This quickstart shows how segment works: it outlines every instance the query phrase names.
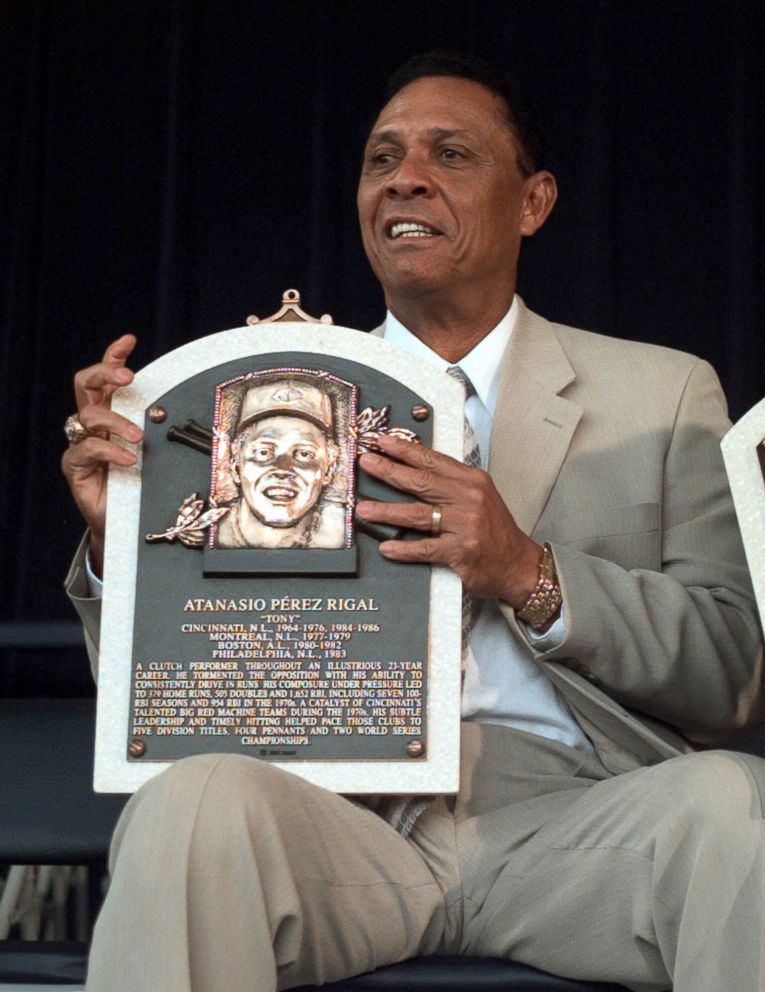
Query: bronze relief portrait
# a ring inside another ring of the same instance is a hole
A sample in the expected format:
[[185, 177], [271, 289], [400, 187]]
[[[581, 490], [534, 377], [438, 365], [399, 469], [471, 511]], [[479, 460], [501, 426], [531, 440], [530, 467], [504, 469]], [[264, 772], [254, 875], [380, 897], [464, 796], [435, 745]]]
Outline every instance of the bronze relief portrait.
[[282, 549], [340, 549], [352, 546], [352, 512], [354, 493], [355, 430], [357, 387], [329, 373], [311, 369], [283, 368], [246, 373], [216, 387], [210, 499], [228, 511], [210, 531], [210, 547], [222, 549], [253, 548]]

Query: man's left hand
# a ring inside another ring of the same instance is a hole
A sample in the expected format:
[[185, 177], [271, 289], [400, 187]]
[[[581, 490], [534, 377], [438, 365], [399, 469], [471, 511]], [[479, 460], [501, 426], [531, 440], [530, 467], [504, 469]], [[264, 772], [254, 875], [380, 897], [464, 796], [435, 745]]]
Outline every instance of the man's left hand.
[[[541, 547], [521, 531], [487, 473], [424, 446], [382, 434], [378, 440], [384, 454], [364, 453], [359, 464], [368, 474], [397, 489], [416, 497], [417, 503], [396, 503], [362, 500], [357, 506], [357, 514], [365, 520], [424, 532], [427, 536], [419, 540], [391, 540], [380, 544], [380, 553], [392, 561], [428, 563], [448, 566], [461, 578], [466, 593], [475, 598], [497, 598], [517, 609], [523, 606], [536, 584]], [[430, 537], [434, 506], [441, 510], [440, 532]]]

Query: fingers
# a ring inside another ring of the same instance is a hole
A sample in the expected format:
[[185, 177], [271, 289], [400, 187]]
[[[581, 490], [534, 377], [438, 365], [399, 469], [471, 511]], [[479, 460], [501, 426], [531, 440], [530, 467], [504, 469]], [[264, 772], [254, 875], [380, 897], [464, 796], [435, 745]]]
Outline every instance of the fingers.
[[[445, 515], [442, 514], [441, 527], [437, 535], [429, 536], [414, 540], [384, 540], [379, 545], [379, 552], [391, 560], [403, 562], [426, 562], [432, 564], [452, 564], [458, 544], [456, 532], [450, 532], [445, 525]], [[365, 521], [392, 525], [402, 529], [422, 531], [429, 535], [433, 518], [433, 505], [421, 503], [410, 504], [363, 501], [357, 505], [356, 514]]]
[[79, 410], [79, 420], [83, 427], [93, 434], [113, 434], [120, 437], [129, 442], [136, 443], [142, 439], [144, 431], [125, 417], [115, 413], [107, 407], [89, 404]]
[[459, 477], [461, 469], [466, 467], [463, 462], [419, 443], [415, 443], [393, 436], [384, 434], [379, 436], [379, 445], [387, 456], [403, 464], [426, 471], [434, 471], [452, 477]]
[[[360, 501], [356, 509], [360, 519], [415, 531], [408, 540], [386, 540], [379, 545], [379, 551], [386, 559], [399, 563], [419, 563], [446, 566], [459, 576], [468, 595], [478, 598], [497, 598], [515, 607], [525, 602], [536, 581], [539, 553], [537, 544], [521, 532], [488, 473], [425, 447], [386, 437], [380, 440], [384, 455], [363, 455], [361, 465], [369, 474], [414, 497], [411, 502]], [[438, 534], [431, 534], [435, 506], [441, 511]]]
[[103, 358], [104, 363], [119, 365], [124, 365], [126, 360], [134, 349], [137, 342], [136, 336], [132, 334], [125, 334], [110, 344], [106, 349]]
[[108, 464], [127, 466], [134, 465], [137, 459], [135, 454], [121, 445], [98, 436], [93, 436], [76, 445], [70, 445], [62, 457], [62, 466], [65, 475], [71, 482], [76, 481], [76, 477], [88, 477], [101, 470]]
[[62, 469], [76, 504], [91, 530], [91, 549], [94, 553], [94, 561], [100, 562], [104, 532], [107, 470], [109, 465], [128, 467], [135, 464], [137, 459], [134, 453], [109, 438], [110, 434], [132, 443], [140, 441], [144, 432], [129, 420], [111, 411], [111, 398], [116, 389], [133, 381], [134, 373], [124, 365], [138, 342], [134, 335], [126, 334], [110, 344], [105, 351], [102, 361], [77, 372], [74, 378], [74, 387], [78, 418], [83, 428], [91, 435], [76, 444], [71, 443], [62, 456]]
[[[423, 503], [391, 503], [372, 501], [362, 501], [357, 504], [356, 513], [365, 521], [388, 524], [401, 528], [414, 529], [430, 533], [432, 525], [434, 505]], [[447, 513], [442, 511], [441, 523], [439, 533], [447, 532], [448, 528]]]
[[401, 491], [409, 493], [424, 501], [434, 503], [449, 503], [459, 499], [460, 487], [468, 483], [472, 474], [481, 471], [431, 449], [395, 439], [386, 439], [386, 455], [366, 453], [360, 459], [360, 467], [370, 475]]
[[[360, 520], [394, 526], [400, 529], [417, 530], [429, 536], [425, 540], [387, 541], [380, 545], [380, 551], [387, 557], [403, 561], [428, 561], [432, 563], [449, 563], [454, 556], [454, 548], [444, 546], [445, 535], [460, 535], [469, 519], [462, 506], [484, 473], [426, 447], [383, 435], [379, 440], [386, 451], [386, 455], [364, 454], [360, 460], [361, 467], [369, 474], [395, 488], [418, 497], [418, 501], [409, 503], [362, 500], [357, 504], [356, 513]], [[434, 506], [438, 506], [441, 511], [438, 533], [431, 536]]]
[[391, 540], [383, 542], [379, 545], [379, 550], [382, 555], [392, 561], [437, 564], [452, 566], [456, 565], [458, 545], [454, 536], [447, 537], [443, 535], [437, 538], [426, 538], [414, 541], [395, 541]]
[[77, 445], [71, 445], [63, 454], [61, 463], [63, 472], [77, 506], [91, 532], [91, 547], [98, 572], [100, 568], [105, 522], [106, 496], [106, 471], [109, 464], [126, 467], [136, 464], [136, 455], [120, 445], [100, 437], [89, 437]]
[[129, 384], [134, 376], [133, 372], [125, 367], [125, 363], [135, 347], [137, 340], [133, 334], [126, 334], [111, 344], [106, 350], [102, 361], [76, 373], [74, 380], [75, 395], [78, 411], [89, 404], [100, 405], [108, 405], [114, 391], [121, 386]]
[[364, 500], [357, 505], [356, 512], [364, 521], [393, 525], [401, 529], [422, 531], [427, 536], [414, 540], [385, 540], [380, 543], [379, 552], [391, 561], [418, 563], [441, 564], [458, 569], [465, 547], [465, 541], [461, 533], [463, 513], [456, 507], [442, 507], [438, 533], [430, 535], [434, 516], [434, 505], [427, 503], [389, 503]]

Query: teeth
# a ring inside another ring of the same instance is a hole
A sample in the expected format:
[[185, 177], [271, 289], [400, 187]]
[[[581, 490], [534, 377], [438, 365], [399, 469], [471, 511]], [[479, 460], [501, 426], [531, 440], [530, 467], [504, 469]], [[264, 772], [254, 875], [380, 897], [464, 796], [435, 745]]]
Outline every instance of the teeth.
[[264, 492], [268, 498], [283, 498], [287, 499], [294, 498], [295, 494], [295, 491], [291, 489], [280, 487], [270, 487]]
[[391, 238], [406, 237], [424, 237], [436, 235], [438, 232], [423, 224], [411, 222], [398, 222], [393, 225], [391, 229]]

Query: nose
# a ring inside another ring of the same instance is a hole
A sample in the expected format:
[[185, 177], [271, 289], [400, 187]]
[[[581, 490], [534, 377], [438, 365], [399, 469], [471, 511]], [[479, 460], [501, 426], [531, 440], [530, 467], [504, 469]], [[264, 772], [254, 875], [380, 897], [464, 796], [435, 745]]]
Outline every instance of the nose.
[[430, 175], [425, 163], [408, 154], [400, 162], [396, 170], [388, 178], [386, 185], [386, 190], [389, 197], [406, 199], [418, 197], [426, 197], [432, 195], [434, 189]]

